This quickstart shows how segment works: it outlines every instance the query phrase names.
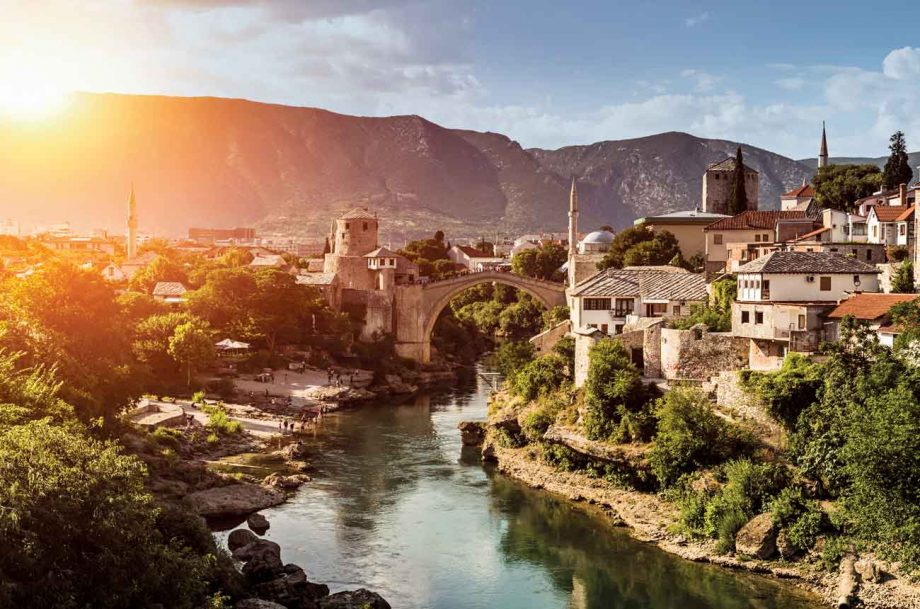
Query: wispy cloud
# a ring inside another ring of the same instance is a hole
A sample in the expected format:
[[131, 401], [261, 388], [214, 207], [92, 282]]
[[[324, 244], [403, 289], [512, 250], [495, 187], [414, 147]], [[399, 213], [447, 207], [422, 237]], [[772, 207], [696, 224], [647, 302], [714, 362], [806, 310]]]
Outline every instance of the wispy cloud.
[[684, 23], [686, 27], [691, 28], [706, 22], [710, 19], [710, 13], [707, 11], [691, 16], [685, 19]]

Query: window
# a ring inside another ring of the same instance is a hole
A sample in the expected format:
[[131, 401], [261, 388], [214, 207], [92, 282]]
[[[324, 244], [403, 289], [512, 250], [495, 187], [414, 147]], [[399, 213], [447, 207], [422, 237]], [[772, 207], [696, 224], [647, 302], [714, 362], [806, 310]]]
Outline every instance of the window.
[[667, 313], [667, 303], [646, 303], [646, 317], [661, 317]]
[[680, 316], [681, 314], [681, 307], [678, 305], [674, 305], [673, 308], [673, 315], [676, 316]]
[[871, 249], [867, 249], [866, 252], [866, 259], [867, 261], [871, 261], [872, 259], [872, 251]]
[[770, 280], [763, 280], [762, 285], [761, 295], [761, 299], [765, 300], [769, 299], [770, 295]]
[[764, 317], [763, 312], [758, 311], [756, 312], [755, 313], [755, 324], [763, 324], [764, 320]]
[[615, 325], [614, 328], [614, 333], [617, 334], [622, 334], [624, 326], [625, 325]]
[[806, 328], [806, 316], [802, 314], [801, 314], [799, 315], [798, 316], [798, 329], [803, 330]]
[[351, 223], [347, 222], [345, 224], [345, 228], [347, 231], [350, 227], [350, 224]]
[[601, 324], [601, 331], [606, 334], [608, 333], [608, 328], [609, 328], [608, 324]]
[[713, 235], [713, 244], [718, 245], [724, 244], [723, 243], [723, 235], [718, 233]]
[[906, 233], [907, 225], [902, 223], [903, 224], [899, 224], [899, 235], [906, 235]]
[[761, 240], [761, 235], [759, 234], [755, 234], [755, 242], [760, 242]]
[[744, 324], [750, 323], [750, 315], [748, 311], [742, 311], [741, 314], [741, 323]]
[[633, 313], [634, 307], [634, 299], [625, 299], [617, 298], [615, 302], [615, 316], [620, 317], [624, 317]]
[[364, 231], [368, 230], [368, 224], [367, 222], [363, 222], [363, 229]]
[[762, 239], [763, 242], [767, 242], [770, 241], [770, 235], [768, 234], [763, 234]]
[[610, 302], [611, 302], [609, 298], [584, 298], [584, 310], [610, 310]]
[[821, 276], [820, 280], [819, 291], [831, 291], [831, 276]]

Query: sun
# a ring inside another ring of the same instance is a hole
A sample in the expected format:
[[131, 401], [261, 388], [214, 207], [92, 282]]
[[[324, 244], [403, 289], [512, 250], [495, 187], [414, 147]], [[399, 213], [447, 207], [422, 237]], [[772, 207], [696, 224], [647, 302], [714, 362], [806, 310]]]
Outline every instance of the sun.
[[34, 73], [19, 72], [0, 75], [0, 118], [5, 118], [9, 120], [27, 122], [44, 120], [60, 112], [67, 102], [68, 94], [63, 90]]

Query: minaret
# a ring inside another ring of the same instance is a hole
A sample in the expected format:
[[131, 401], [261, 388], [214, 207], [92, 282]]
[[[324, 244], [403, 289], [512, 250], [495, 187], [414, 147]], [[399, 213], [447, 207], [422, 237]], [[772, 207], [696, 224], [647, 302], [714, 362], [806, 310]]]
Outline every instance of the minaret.
[[129, 214], [127, 222], [128, 231], [127, 248], [127, 256], [129, 259], [134, 258], [137, 254], [137, 230], [138, 222], [136, 212], [136, 203], [135, 199], [134, 186], [132, 181], [129, 203]]
[[822, 134], [820, 150], [818, 158], [818, 169], [828, 166], [828, 162], [829, 160], [827, 144], [825, 123], [822, 120]]
[[569, 219], [569, 256], [570, 260], [577, 254], [577, 236], [578, 210], [578, 197], [576, 180], [573, 175], [571, 186], [569, 211], [568, 215]]

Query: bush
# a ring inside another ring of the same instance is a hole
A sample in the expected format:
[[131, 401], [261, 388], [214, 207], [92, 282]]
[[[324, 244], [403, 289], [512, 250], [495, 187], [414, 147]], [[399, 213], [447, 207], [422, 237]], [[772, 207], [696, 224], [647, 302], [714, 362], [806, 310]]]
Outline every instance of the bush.
[[178, 429], [162, 427], [157, 427], [152, 434], [154, 439], [159, 445], [170, 448], [174, 450], [178, 449], [181, 443], [182, 436], [182, 432]]
[[775, 526], [785, 529], [790, 544], [798, 551], [805, 551], [813, 547], [823, 527], [823, 515], [815, 501], [806, 499], [800, 486], [791, 485], [783, 489], [771, 503], [769, 507]]
[[204, 406], [203, 409], [209, 416], [209, 420], [207, 424], [207, 428], [220, 435], [231, 435], [240, 433], [244, 430], [240, 421], [232, 420], [224, 407], [219, 405], [212, 406]]
[[496, 350], [492, 357], [493, 363], [500, 373], [507, 377], [511, 376], [517, 372], [534, 359], [534, 349], [532, 344], [528, 341], [511, 341], [503, 344]]
[[736, 450], [737, 436], [730, 431], [729, 424], [715, 414], [709, 401], [699, 390], [690, 388], [674, 388], [655, 403], [655, 414], [658, 419], [658, 428], [653, 447], [649, 454], [649, 460], [653, 474], [663, 487], [672, 486], [683, 474], [720, 462]]
[[589, 366], [585, 388], [585, 411], [583, 419], [584, 430], [588, 438], [596, 440], [616, 439], [623, 416], [629, 411], [638, 412], [647, 402], [638, 372], [622, 342], [616, 339], [603, 338], [590, 348], [589, 355]]
[[204, 391], [196, 391], [193, 395], [191, 400], [193, 404], [200, 405], [205, 404], [206, 400], [206, 395]]
[[509, 389], [516, 395], [528, 401], [532, 400], [540, 396], [554, 391], [561, 387], [567, 380], [565, 361], [559, 355], [549, 354], [540, 357], [528, 363], [509, 379]]
[[519, 417], [519, 421], [523, 435], [531, 443], [541, 441], [545, 433], [556, 420], [557, 416], [567, 405], [567, 397], [563, 391], [543, 396], [528, 410]]
[[786, 357], [780, 370], [772, 373], [767, 373], [745, 370], [741, 372], [741, 382], [743, 387], [754, 394], [758, 399], [764, 403], [771, 416], [784, 424], [787, 429], [794, 429], [800, 415], [803, 410], [816, 401], [818, 392], [823, 384], [822, 365], [811, 362], [807, 357], [797, 353], [790, 353]]

